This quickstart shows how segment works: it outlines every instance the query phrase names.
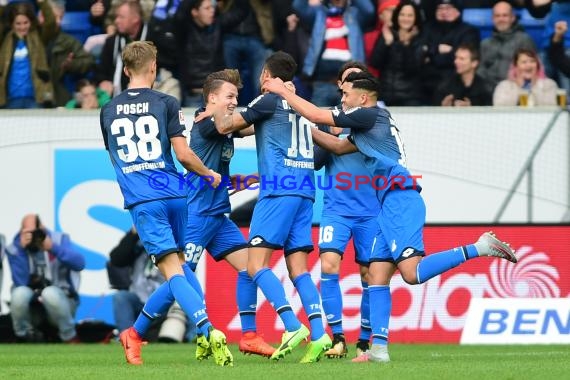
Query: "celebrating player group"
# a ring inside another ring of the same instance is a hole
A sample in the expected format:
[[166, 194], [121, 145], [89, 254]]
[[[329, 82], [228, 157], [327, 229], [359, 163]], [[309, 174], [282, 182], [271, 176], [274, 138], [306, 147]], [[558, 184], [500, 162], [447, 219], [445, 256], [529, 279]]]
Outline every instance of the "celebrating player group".
[[[389, 362], [388, 345], [391, 304], [390, 280], [397, 268], [408, 285], [420, 284], [471, 259], [483, 256], [498, 257], [516, 263], [515, 251], [491, 232], [484, 233], [474, 243], [425, 256], [423, 241], [425, 208], [420, 185], [407, 169], [404, 145], [388, 111], [378, 105], [378, 82], [360, 63], [348, 62], [340, 71], [338, 84], [342, 94], [341, 105], [332, 109], [322, 109], [296, 95], [292, 82], [297, 66], [292, 57], [284, 52], [275, 52], [265, 60], [260, 79], [262, 93], [241, 112], [235, 112], [241, 80], [237, 70], [223, 70], [209, 75], [203, 87], [204, 107], [196, 111], [189, 146], [185, 134], [185, 121], [177, 99], [151, 89], [156, 77], [156, 49], [150, 42], [129, 43], [122, 51], [124, 70], [130, 80], [128, 88], [101, 109], [100, 124], [104, 140], [124, 198], [124, 206], [130, 213], [145, 249], [166, 280], [150, 297], [132, 327], [120, 333], [120, 338], [127, 362], [134, 365], [143, 364], [141, 351], [149, 325], [177, 301], [198, 330], [196, 360], [212, 357], [219, 366], [232, 366], [234, 361], [223, 332], [213, 326], [207, 313], [203, 292], [194, 272], [204, 249], [217, 261], [226, 260], [238, 273], [236, 294], [242, 330], [239, 351], [281, 360], [304, 341], [308, 340], [301, 363], [317, 363], [323, 356], [344, 358], [348, 351], [342, 325], [342, 299], [339, 284], [339, 269], [348, 241], [352, 238], [362, 278], [361, 331], [352, 362]], [[319, 249], [322, 270], [320, 294], [308, 271], [307, 258], [313, 250], [311, 227], [315, 194], [314, 170], [324, 166], [331, 179], [340, 171], [368, 177], [370, 186], [351, 187], [349, 191], [340, 191], [333, 185], [325, 194]], [[260, 193], [253, 212], [248, 240], [226, 215], [230, 210], [228, 187], [243, 188], [257, 180]], [[229, 163], [234, 153], [234, 139], [253, 134], [256, 142], [258, 173], [240, 184], [230, 181]], [[275, 348], [265, 342], [256, 329], [257, 287], [261, 290], [279, 316], [285, 328], [280, 344]], [[277, 249], [283, 249], [290, 279], [298, 292], [309, 323], [306, 327], [294, 313], [280, 281], [269, 267], [271, 256]], [[186, 170], [188, 186], [155, 186], [158, 180], [165, 184], [179, 182], [172, 152]], [[325, 328], [323, 314], [332, 333], [332, 340]]]

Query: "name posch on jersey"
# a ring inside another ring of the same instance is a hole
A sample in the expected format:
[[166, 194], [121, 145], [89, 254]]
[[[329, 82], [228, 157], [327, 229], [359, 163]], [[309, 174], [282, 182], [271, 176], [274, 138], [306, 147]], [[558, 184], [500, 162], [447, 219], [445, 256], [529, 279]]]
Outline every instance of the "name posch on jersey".
[[118, 115], [122, 114], [127, 115], [131, 115], [135, 114], [139, 115], [141, 114], [145, 114], [149, 112], [149, 104], [148, 102], [144, 102], [142, 103], [120, 104], [116, 104], [116, 114]]
[[121, 168], [123, 173], [127, 174], [144, 170], [155, 169], [161, 169], [165, 168], [165, 163], [164, 161], [161, 161], [157, 162], [148, 162], [137, 164], [132, 165], [124, 167]]

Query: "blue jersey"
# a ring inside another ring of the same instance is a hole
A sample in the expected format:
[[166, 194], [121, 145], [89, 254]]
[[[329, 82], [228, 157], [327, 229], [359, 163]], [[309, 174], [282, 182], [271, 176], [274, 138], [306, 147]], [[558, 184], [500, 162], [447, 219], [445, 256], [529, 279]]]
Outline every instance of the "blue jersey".
[[[325, 177], [323, 185], [326, 189], [323, 199], [324, 200], [323, 215], [360, 216], [377, 216], [380, 210], [378, 202], [371, 202], [375, 197], [375, 189], [369, 184], [361, 184], [356, 182], [358, 178], [370, 177], [370, 173], [365, 164], [365, 156], [361, 153], [358, 152], [350, 154], [340, 155], [331, 154], [325, 165]], [[342, 132], [348, 133], [349, 129]]]
[[[234, 149], [233, 134], [225, 135], [220, 134], [215, 127], [214, 122], [208, 118], [194, 124], [191, 131], [190, 144], [191, 148], [207, 167], [217, 172], [225, 179], [229, 178], [229, 165], [234, 153]], [[188, 188], [187, 201], [189, 214], [218, 215], [231, 212], [231, 208], [227, 188], [226, 186], [220, 186], [215, 189], [205, 183], [204, 179], [190, 172], [187, 184]], [[204, 107], [195, 112], [197, 113], [204, 111]]]
[[389, 111], [376, 107], [359, 107], [344, 111], [336, 109], [332, 111], [335, 124], [340, 127], [352, 129], [349, 138], [365, 157], [365, 164], [373, 178], [377, 199], [382, 202], [387, 191], [402, 188], [411, 188], [421, 191], [420, 187], [405, 166], [406, 162], [405, 153], [398, 129], [390, 122], [390, 116]]
[[100, 124], [106, 148], [109, 152], [124, 199], [124, 208], [130, 208], [137, 204], [158, 199], [186, 197], [186, 190], [180, 184], [180, 179], [172, 157], [170, 137], [182, 136], [185, 129], [184, 120], [178, 102], [174, 97], [146, 88], [130, 89], [123, 92], [103, 107], [100, 113]]
[[315, 195], [314, 172], [314, 157], [312, 137], [310, 129], [312, 124], [293, 110], [284, 99], [275, 94], [268, 93], [255, 98], [242, 113], [244, 119], [247, 123], [255, 125], [255, 132], [260, 188], [259, 199], [269, 196], [276, 196], [291, 195], [304, 197], [313, 200]]

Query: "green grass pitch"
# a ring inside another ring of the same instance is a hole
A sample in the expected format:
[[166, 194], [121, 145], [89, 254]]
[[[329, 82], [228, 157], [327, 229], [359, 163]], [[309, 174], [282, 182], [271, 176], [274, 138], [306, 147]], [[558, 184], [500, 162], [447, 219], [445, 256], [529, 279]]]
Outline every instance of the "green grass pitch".
[[292, 354], [277, 363], [258, 356], [245, 356], [239, 353], [235, 345], [230, 346], [234, 359], [234, 367], [217, 367], [212, 360], [197, 362], [194, 357], [195, 344], [149, 344], [143, 348], [144, 365], [139, 367], [130, 366], [125, 363], [121, 347], [117, 342], [108, 344], [50, 345], [32, 345], [18, 344], [0, 345], [0, 379], [54, 379], [58, 380], [99, 379], [125, 380], [136, 379], [224, 379], [265, 380], [288, 379], [302, 380], [307, 379], [362, 379], [370, 380], [395, 379], [399, 380], [410, 379], [469, 379], [560, 380], [570, 378], [570, 345], [471, 346], [449, 345], [410, 345], [394, 344], [390, 346], [391, 364], [366, 363], [356, 364], [349, 361], [354, 354], [354, 345], [350, 346], [349, 359], [323, 359], [318, 363], [307, 365], [298, 364], [305, 347], [297, 348]]

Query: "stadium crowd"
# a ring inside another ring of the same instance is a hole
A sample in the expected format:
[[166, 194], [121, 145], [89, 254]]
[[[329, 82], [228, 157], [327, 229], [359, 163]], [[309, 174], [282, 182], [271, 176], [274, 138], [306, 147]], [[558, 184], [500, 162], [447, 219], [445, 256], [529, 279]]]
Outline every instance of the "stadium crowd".
[[[120, 54], [126, 43], [137, 40], [152, 41], [158, 47], [159, 70], [154, 88], [177, 98], [183, 107], [200, 107], [203, 103], [203, 84], [208, 74], [226, 68], [239, 69], [244, 83], [238, 102], [243, 106], [253, 99], [259, 88], [258, 80], [263, 60], [273, 51], [281, 50], [291, 54], [299, 64], [294, 82], [300, 95], [320, 106], [333, 106], [340, 101], [335, 77], [343, 64], [352, 60], [364, 62], [381, 82], [381, 100], [388, 106], [465, 106], [488, 105], [554, 105], [565, 100], [559, 87], [567, 92], [570, 88], [570, 82], [565, 74], [563, 59], [570, 42], [565, 26], [570, 16], [570, 3], [559, 1], [536, 8], [531, 0], [250, 0], [13, 0], [0, 7], [0, 33], [2, 64], [0, 76], [0, 108], [41, 108], [60, 107], [84, 109], [99, 108], [128, 85]], [[544, 20], [542, 31], [527, 33], [520, 17], [525, 6], [531, 14]], [[492, 9], [483, 15], [493, 30], [490, 35], [470, 23], [473, 16], [463, 17], [470, 10]]]

